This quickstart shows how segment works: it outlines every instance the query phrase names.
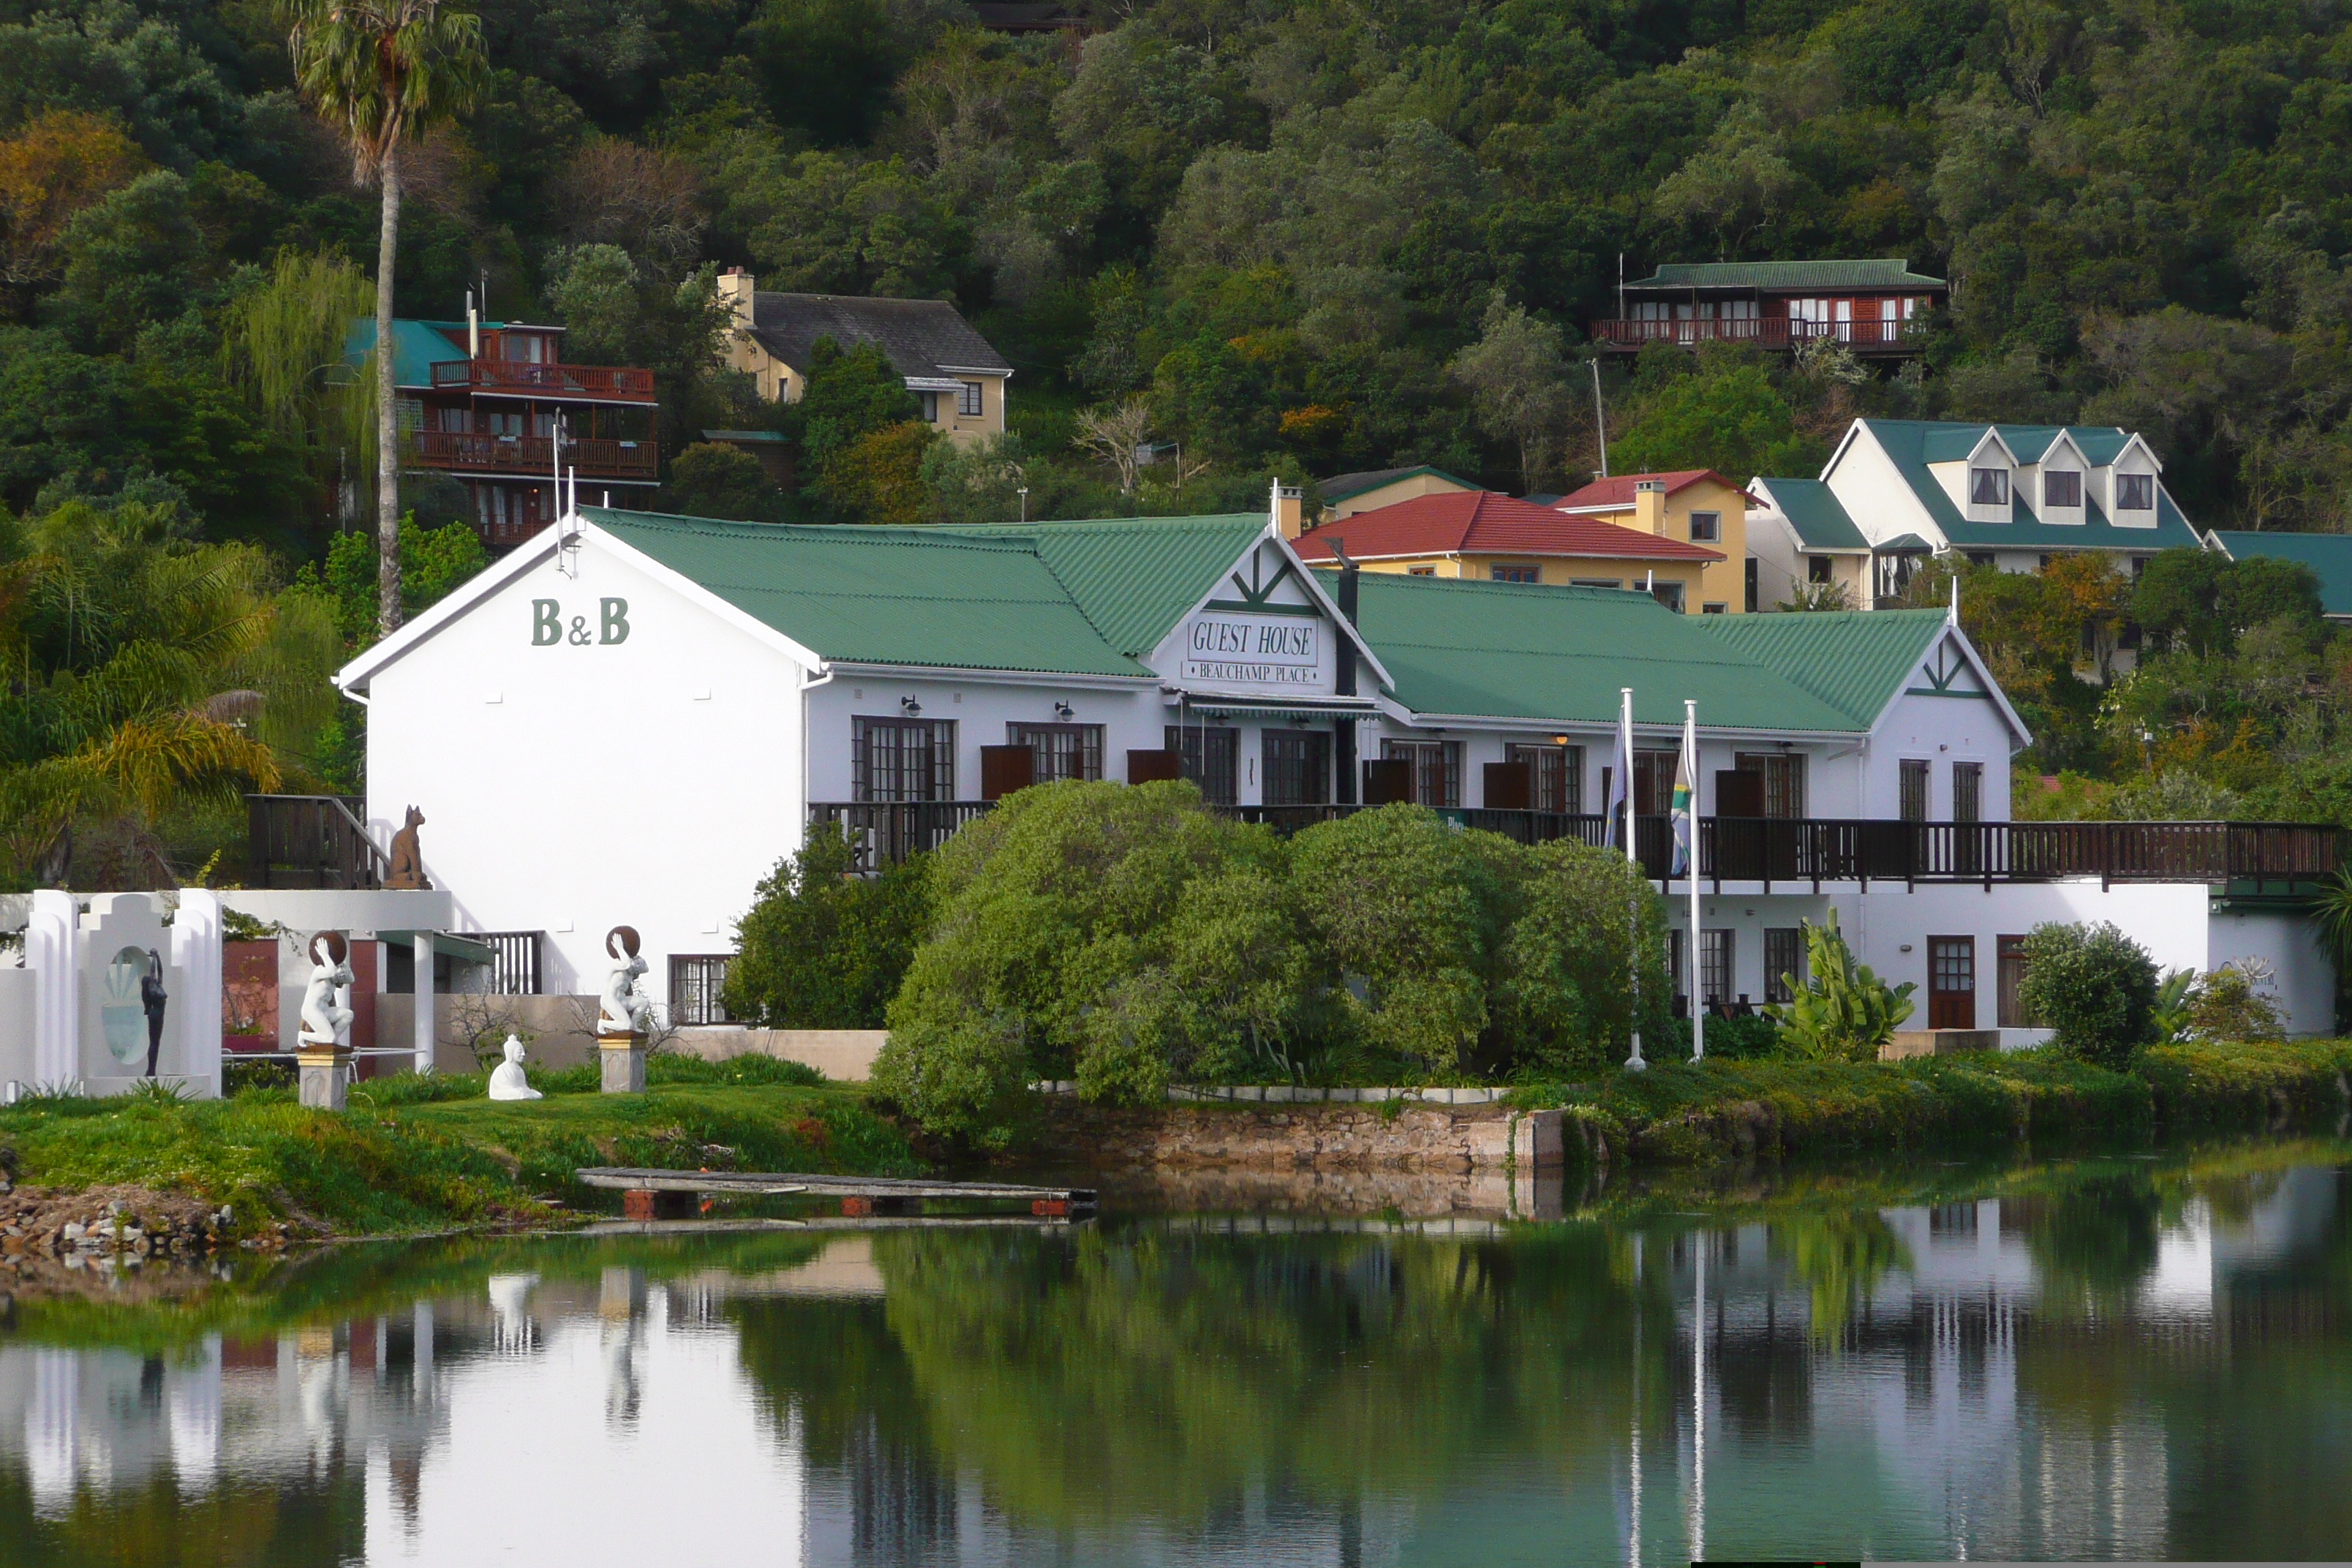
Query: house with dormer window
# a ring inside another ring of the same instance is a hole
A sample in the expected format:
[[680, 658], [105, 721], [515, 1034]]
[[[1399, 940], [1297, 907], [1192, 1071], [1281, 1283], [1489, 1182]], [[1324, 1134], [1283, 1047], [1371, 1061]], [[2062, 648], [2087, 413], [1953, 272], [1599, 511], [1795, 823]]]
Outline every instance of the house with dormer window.
[[1826, 582], [1859, 564], [1843, 559], [1856, 543], [1870, 552], [1862, 608], [1900, 594], [1921, 560], [1947, 552], [2007, 571], [2037, 572], [2058, 554], [2088, 551], [2107, 552], [2128, 574], [2164, 548], [2201, 547], [2203, 542], [2162, 485], [2162, 463], [2142, 436], [2113, 426], [2038, 426], [1863, 418], [1853, 422], [1816, 480], [1759, 478], [1749, 489], [1768, 510], [1748, 519], [1750, 537], [1762, 542], [1759, 554], [1778, 552], [1767, 574], [1776, 580]]

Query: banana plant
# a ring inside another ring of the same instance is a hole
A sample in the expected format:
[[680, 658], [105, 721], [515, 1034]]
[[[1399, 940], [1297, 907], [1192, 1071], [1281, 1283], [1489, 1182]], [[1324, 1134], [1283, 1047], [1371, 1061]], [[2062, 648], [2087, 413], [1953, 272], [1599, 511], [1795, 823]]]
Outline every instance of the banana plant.
[[1788, 1056], [1818, 1060], [1871, 1060], [1914, 1010], [1915, 982], [1889, 987], [1867, 965], [1856, 963], [1831, 910], [1826, 925], [1805, 924], [1808, 976], [1802, 984], [1785, 973], [1781, 980], [1793, 998], [1788, 1004], [1769, 1005], [1762, 1011], [1778, 1026], [1778, 1045]]

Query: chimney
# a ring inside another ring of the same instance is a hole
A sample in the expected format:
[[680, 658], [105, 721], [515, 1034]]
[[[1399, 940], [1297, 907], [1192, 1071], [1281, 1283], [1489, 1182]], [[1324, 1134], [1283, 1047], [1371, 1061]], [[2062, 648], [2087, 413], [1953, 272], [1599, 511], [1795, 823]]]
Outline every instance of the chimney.
[[1303, 531], [1303, 491], [1301, 487], [1283, 486], [1277, 479], [1271, 484], [1270, 520], [1283, 539], [1295, 541]]
[[1664, 479], [1641, 479], [1634, 481], [1633, 526], [1654, 534], [1663, 535], [1664, 531], [1664, 506], [1666, 489]]
[[755, 277], [741, 267], [726, 268], [715, 281], [719, 298], [730, 302], [738, 330], [748, 331], [754, 325]]

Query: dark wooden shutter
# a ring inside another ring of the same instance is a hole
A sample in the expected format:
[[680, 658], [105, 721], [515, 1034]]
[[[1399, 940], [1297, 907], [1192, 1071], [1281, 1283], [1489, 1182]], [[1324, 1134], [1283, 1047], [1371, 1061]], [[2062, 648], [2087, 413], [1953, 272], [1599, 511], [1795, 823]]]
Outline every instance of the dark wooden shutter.
[[1007, 744], [981, 747], [982, 799], [993, 801], [1033, 784], [1034, 775], [1034, 753], [1029, 746]]
[[1127, 779], [1130, 784], [1177, 780], [1182, 775], [1181, 752], [1173, 750], [1129, 750], [1127, 753]]
[[1414, 790], [1414, 764], [1410, 756], [1367, 761], [1363, 763], [1363, 802], [1367, 806], [1412, 801]]
[[1533, 770], [1529, 763], [1522, 762], [1484, 763], [1483, 804], [1488, 809], [1532, 810]]
[[1759, 818], [1765, 816], [1765, 777], [1760, 772], [1721, 770], [1715, 773], [1715, 816]]

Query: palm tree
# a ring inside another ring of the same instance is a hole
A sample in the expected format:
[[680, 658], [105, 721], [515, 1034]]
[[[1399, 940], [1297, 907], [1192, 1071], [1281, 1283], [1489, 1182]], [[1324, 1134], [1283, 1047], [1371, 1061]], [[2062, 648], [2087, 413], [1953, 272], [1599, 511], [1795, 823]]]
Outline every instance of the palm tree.
[[402, 142], [420, 139], [434, 123], [470, 108], [488, 73], [478, 17], [444, 8], [439, 0], [280, 0], [280, 16], [289, 29], [289, 48], [299, 87], [321, 116], [337, 124], [352, 144], [355, 183], [381, 187], [381, 216], [375, 298], [379, 626], [385, 636], [398, 627], [401, 616], [397, 476], [399, 451], [393, 337], [394, 264], [400, 211], [398, 153]]

